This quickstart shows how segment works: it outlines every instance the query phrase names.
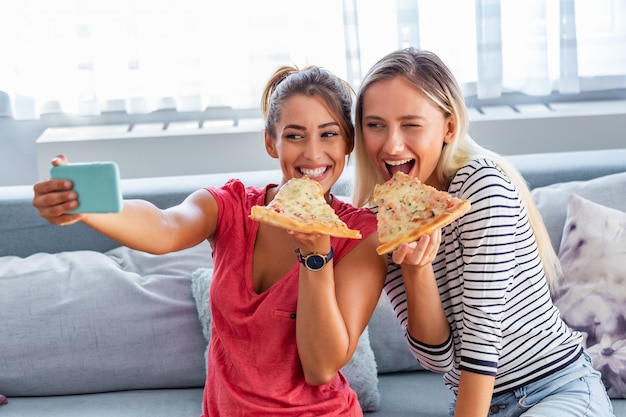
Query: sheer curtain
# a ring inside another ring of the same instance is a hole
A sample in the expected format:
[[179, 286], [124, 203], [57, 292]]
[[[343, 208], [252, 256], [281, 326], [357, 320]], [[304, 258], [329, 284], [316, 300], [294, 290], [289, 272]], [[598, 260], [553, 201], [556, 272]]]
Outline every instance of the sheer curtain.
[[[452, 69], [464, 88], [466, 95], [487, 98], [498, 97], [505, 93], [516, 92], [534, 96], [545, 96], [552, 93], [571, 94], [588, 91], [626, 88], [626, 0], [396, 0], [397, 15], [387, 15], [387, 5], [374, 5], [364, 0], [359, 2], [362, 64], [365, 68], [387, 49], [411, 45], [436, 52]], [[390, 35], [394, 38], [395, 44], [389, 39]]]
[[451, 66], [469, 97], [496, 98], [512, 91], [539, 97], [555, 93], [576, 95], [581, 92], [626, 88], [626, 0], [395, 0], [319, 0], [306, 5], [288, 0], [231, 0], [222, 2], [189, 0], [0, 0], [0, 93], [0, 115], [11, 115], [17, 119], [37, 118], [41, 113], [66, 112], [94, 116], [106, 111], [146, 112], [173, 107], [180, 111], [200, 111], [209, 106], [230, 106], [236, 108], [258, 108], [262, 89], [271, 72], [280, 65], [322, 65], [348, 80], [356, 89], [368, 68], [386, 52], [411, 45], [436, 52]]

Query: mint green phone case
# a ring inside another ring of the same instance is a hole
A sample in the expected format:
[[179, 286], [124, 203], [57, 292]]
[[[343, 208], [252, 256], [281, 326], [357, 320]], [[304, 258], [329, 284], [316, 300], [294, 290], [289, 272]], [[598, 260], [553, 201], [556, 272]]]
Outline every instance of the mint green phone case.
[[119, 182], [119, 169], [116, 163], [112, 162], [92, 162], [90, 163], [76, 163], [57, 166], [52, 167], [50, 171], [51, 177], [55, 179], [67, 179], [73, 181], [73, 189], [77, 192], [78, 196], [79, 207], [70, 213], [101, 213], [120, 212], [122, 208], [122, 197]]

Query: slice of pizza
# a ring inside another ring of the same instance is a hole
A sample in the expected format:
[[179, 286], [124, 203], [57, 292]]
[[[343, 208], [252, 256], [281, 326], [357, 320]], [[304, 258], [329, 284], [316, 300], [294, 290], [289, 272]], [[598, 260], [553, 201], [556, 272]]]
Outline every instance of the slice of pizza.
[[272, 201], [266, 206], [257, 205], [252, 207], [250, 218], [256, 221], [295, 231], [316, 234], [323, 234], [338, 237], [358, 239], [362, 237], [360, 231], [351, 229], [340, 219], [325, 199], [322, 186], [316, 181], [305, 176], [301, 178], [293, 178], [281, 187]]
[[383, 184], [378, 184], [373, 193], [373, 203], [378, 206], [378, 230], [380, 245], [376, 248], [379, 254], [388, 253], [396, 249], [403, 243], [409, 243], [417, 240], [421, 237], [447, 225], [461, 216], [470, 209], [470, 202], [453, 197], [448, 193], [422, 183], [419, 179], [410, 176], [398, 170], [392, 178]]

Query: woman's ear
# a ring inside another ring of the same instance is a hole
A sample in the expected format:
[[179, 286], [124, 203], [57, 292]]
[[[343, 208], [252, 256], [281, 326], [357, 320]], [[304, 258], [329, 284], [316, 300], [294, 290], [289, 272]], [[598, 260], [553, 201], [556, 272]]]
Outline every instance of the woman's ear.
[[265, 131], [264, 134], [264, 138], [266, 150], [269, 156], [273, 158], [278, 158], [278, 154], [275, 147], [275, 140], [271, 138], [267, 131]]
[[456, 118], [452, 113], [451, 115], [447, 117], [446, 124], [446, 131], [445, 129], [443, 140], [444, 144], [447, 144], [453, 141], [454, 138], [456, 133]]

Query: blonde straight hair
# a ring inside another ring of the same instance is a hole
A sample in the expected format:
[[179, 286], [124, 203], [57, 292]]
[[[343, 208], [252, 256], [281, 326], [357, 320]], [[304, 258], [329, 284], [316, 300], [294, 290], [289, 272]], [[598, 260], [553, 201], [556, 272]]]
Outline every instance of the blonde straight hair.
[[561, 270], [558, 257], [553, 248], [545, 225], [525, 180], [516, 168], [503, 157], [481, 146], [472, 139], [468, 133], [469, 122], [463, 95], [455, 78], [449, 69], [433, 52], [408, 48], [390, 53], [377, 62], [365, 76], [357, 96], [355, 114], [356, 135], [355, 146], [355, 178], [353, 204], [359, 208], [369, 203], [375, 185], [384, 181], [376, 168], [369, 159], [365, 149], [362, 130], [363, 98], [368, 88], [375, 82], [401, 76], [410, 82], [416, 90], [424, 94], [447, 117], [451, 117], [456, 125], [454, 140], [444, 146], [436, 171], [439, 180], [445, 183], [449, 183], [458, 170], [474, 159], [483, 158], [493, 161], [510, 179], [516, 187], [528, 214], [531, 227], [535, 236], [540, 256], [549, 285], [552, 291], [561, 274]]

